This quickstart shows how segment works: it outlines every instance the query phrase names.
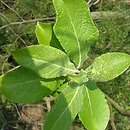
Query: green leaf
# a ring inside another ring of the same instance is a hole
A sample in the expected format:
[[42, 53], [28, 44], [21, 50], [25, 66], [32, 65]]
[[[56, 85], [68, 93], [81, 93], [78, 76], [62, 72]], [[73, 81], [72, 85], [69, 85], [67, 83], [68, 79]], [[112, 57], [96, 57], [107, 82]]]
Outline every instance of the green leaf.
[[125, 71], [127, 70], [130, 65], [130, 55], [124, 53], [112, 52], [114, 53], [110, 53], [104, 54], [96, 58], [90, 67], [86, 70], [88, 77], [96, 81], [100, 81], [103, 82], [113, 79], [121, 74]]
[[90, 81], [86, 83], [86, 86], [83, 92], [84, 98], [84, 99], [81, 111], [80, 112], [78, 115], [79, 115], [79, 118], [82, 122], [86, 128], [88, 130], [105, 130], [105, 129], [107, 125], [109, 120], [109, 116], [110, 114], [108, 105], [106, 100], [105, 99], [104, 94], [96, 87], [95, 83], [94, 83]]
[[60, 43], [65, 50], [73, 61], [74, 61], [78, 69], [80, 67], [85, 59], [90, 46], [95, 42], [97, 41], [98, 37], [98, 31], [95, 26], [92, 20], [90, 13], [89, 7], [85, 1], [86, 0], [53, 0], [54, 5], [56, 12], [56, 22], [54, 27], [54, 31], [56, 35], [56, 36], [60, 42]]
[[60, 44], [60, 43], [56, 37], [53, 30], [53, 25], [50, 23], [44, 23], [38, 22], [36, 26], [35, 32], [38, 40], [39, 44], [44, 45], [49, 45], [64, 51], [61, 45]]
[[84, 84], [82, 83], [88, 82], [89, 79], [88, 78], [85, 72], [83, 71], [85, 70], [81, 70], [80, 73], [74, 76], [69, 76], [70, 79], [75, 82], [79, 84]]
[[2, 80], [4, 76], [5, 75], [1, 75], [0, 78], [0, 91], [1, 93], [1, 88]]
[[52, 27], [52, 38], [50, 44], [50, 46], [57, 48], [63, 51], [64, 51], [64, 50], [61, 45], [59, 41], [56, 37], [55, 33], [54, 32]]
[[39, 44], [44, 45], [50, 45], [50, 42], [52, 38], [52, 27], [51, 23], [45, 23], [37, 22], [36, 28], [35, 31]]
[[74, 65], [70, 62], [68, 57], [65, 53], [60, 50], [57, 49], [50, 46], [34, 45], [36, 46], [30, 46], [20, 50], [16, 51], [12, 53], [17, 62], [22, 66], [30, 69], [34, 71], [42, 77], [45, 78], [54, 78], [62, 76], [73, 75], [75, 75], [75, 73], [79, 72], [79, 71], [75, 69]]
[[80, 110], [82, 105], [83, 96], [82, 91], [83, 87], [81, 86], [77, 86], [79, 85], [75, 83], [71, 83], [73, 84], [69, 84], [71, 85], [69, 86], [66, 84], [65, 83], [66, 87], [62, 93], [57, 97], [57, 101], [54, 107], [50, 113], [49, 113], [45, 122], [44, 130], [67, 130], [76, 116]]
[[2, 94], [4, 94], [6, 98], [14, 102], [21, 103], [31, 103], [36, 102], [42, 99], [46, 96], [49, 96], [56, 88], [60, 86], [57, 81], [52, 81], [48, 82], [42, 81], [43, 79], [36, 75], [34, 72], [24, 68], [19, 68], [17, 69], [9, 72], [2, 77], [1, 84], [1, 88]]

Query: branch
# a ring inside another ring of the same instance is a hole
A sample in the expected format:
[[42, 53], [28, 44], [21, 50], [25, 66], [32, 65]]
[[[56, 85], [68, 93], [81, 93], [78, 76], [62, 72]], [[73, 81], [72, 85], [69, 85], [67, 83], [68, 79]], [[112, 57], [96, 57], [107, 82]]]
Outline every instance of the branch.
[[89, 0], [88, 3], [90, 6], [98, 4], [100, 1], [101, 0], [96, 0], [94, 3], [93, 0]]
[[105, 95], [106, 98], [111, 105], [114, 106], [115, 109], [121, 114], [125, 116], [130, 117], [130, 110], [125, 110], [123, 107], [119, 106], [120, 105], [113, 100], [107, 95]]
[[42, 18], [30, 20], [25, 21], [25, 20], [21, 22], [13, 22], [5, 25], [1, 27], [0, 26], [0, 30], [10, 26], [19, 25], [23, 24], [34, 23], [40, 21], [54, 21], [55, 19], [55, 17], [48, 17], [46, 18]]
[[[25, 46], [26, 46], [26, 44], [24, 40], [17, 34], [15, 32], [11, 27], [10, 25], [9, 28], [16, 37], [22, 41]], [[6, 25], [9, 25], [10, 24], [7, 18], [6, 19], [6, 15], [5, 17], [1, 12], [0, 15], [8, 24]]]
[[2, 0], [1, 1], [2, 5], [3, 4], [9, 9], [13, 12], [23, 21], [25, 20], [18, 14], [18, 12], [13, 9], [9, 6]]
[[[91, 15], [94, 21], [95, 20], [105, 19], [114, 18], [112, 17], [117, 18], [121, 18], [124, 17], [122, 18], [126, 17], [127, 18], [128, 17], [129, 19], [129, 16], [125, 16], [124, 13], [117, 12], [105, 11], [107, 12], [102, 11], [100, 12], [91, 12]], [[10, 26], [20, 25], [23, 24], [34, 23], [40, 21], [54, 21], [55, 19], [55, 17], [45, 17], [43, 18], [42, 18], [30, 20], [25, 21], [25, 20], [21, 22], [15, 22], [9, 23], [1, 27], [0, 26], [0, 30]]]
[[112, 130], [117, 130], [116, 127], [114, 119], [114, 115], [112, 109], [112, 104], [111, 106], [110, 102], [107, 103], [109, 103], [110, 113], [110, 122]]
[[128, 5], [130, 5], [130, 0], [124, 0], [124, 3]]
[[92, 15], [93, 20], [100, 20], [104, 19], [117, 18], [129, 18], [129, 14], [128, 16], [127, 12], [122, 12], [124, 13], [117, 11], [113, 12], [111, 11], [101, 11], [99, 12], [91, 12], [91, 17]]

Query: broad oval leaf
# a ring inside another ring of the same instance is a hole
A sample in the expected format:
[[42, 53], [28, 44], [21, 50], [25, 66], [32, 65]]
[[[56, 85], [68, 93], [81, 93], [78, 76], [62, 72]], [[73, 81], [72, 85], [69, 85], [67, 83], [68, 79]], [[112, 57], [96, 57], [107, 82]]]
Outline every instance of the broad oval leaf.
[[107, 102], [103, 93], [96, 87], [95, 83], [94, 83], [90, 81], [88, 82], [87, 82], [85, 87], [83, 91], [84, 100], [83, 103], [82, 108], [79, 114], [78, 113], [79, 117], [79, 118], [84, 125], [87, 129], [88, 130], [105, 130], [106, 126], [107, 126], [109, 119], [110, 112], [109, 109]]
[[52, 38], [52, 27], [51, 23], [45, 23], [37, 22], [36, 28], [35, 31], [39, 44], [44, 45], [50, 45], [50, 42]]
[[95, 26], [90, 15], [89, 7], [85, 1], [86, 0], [53, 0], [54, 5], [56, 12], [56, 22], [54, 27], [54, 31], [60, 43], [65, 50], [68, 54], [70, 56], [71, 60], [73, 60], [77, 67], [78, 69], [82, 64], [86, 57], [89, 47], [98, 39], [98, 31]]
[[19, 103], [31, 103], [36, 102], [44, 98], [45, 96], [49, 96], [52, 92], [53, 91], [58, 87], [58, 82], [56, 81], [52, 81], [48, 82], [42, 81], [43, 79], [41, 78], [32, 71], [29, 70], [24, 68], [19, 68], [17, 69], [9, 72], [1, 77], [1, 82], [0, 86], [2, 93], [8, 99], [14, 102]]
[[54, 78], [62, 76], [73, 75], [75, 75], [75, 73], [79, 72], [79, 71], [75, 69], [74, 65], [70, 62], [68, 57], [65, 53], [60, 50], [57, 49], [50, 46], [34, 45], [36, 46], [30, 46], [20, 50], [16, 51], [12, 53], [17, 62], [22, 66], [30, 69], [34, 71], [42, 77], [45, 78]]
[[124, 53], [112, 52], [114, 53], [110, 53], [104, 54], [96, 58], [92, 64], [86, 71], [87, 74], [89, 78], [90, 78], [96, 81], [104, 82], [115, 78], [121, 74], [125, 71], [127, 70], [130, 65], [130, 55]]
[[76, 85], [78, 84], [72, 83], [69, 87], [66, 83], [66, 87], [57, 98], [57, 101], [54, 107], [50, 113], [49, 113], [45, 122], [44, 130], [67, 130], [76, 116], [80, 110], [82, 105], [83, 96], [82, 91], [83, 87], [81, 86]]

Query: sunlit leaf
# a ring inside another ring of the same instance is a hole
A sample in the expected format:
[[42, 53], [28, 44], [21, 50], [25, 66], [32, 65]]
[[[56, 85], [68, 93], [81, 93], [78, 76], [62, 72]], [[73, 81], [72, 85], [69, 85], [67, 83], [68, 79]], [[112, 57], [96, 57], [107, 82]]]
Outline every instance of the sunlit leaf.
[[83, 92], [84, 99], [82, 108], [79, 114], [79, 117], [82, 122], [86, 128], [88, 130], [105, 130], [105, 129], [107, 125], [109, 120], [109, 116], [110, 114], [108, 105], [104, 95], [96, 86], [94, 82], [88, 81], [90, 82], [87, 82], [86, 86]]
[[127, 70], [130, 65], [130, 55], [124, 53], [112, 52], [114, 53], [110, 53], [104, 54], [96, 58], [90, 67], [86, 70], [88, 77], [96, 81], [99, 81], [104, 82], [115, 78], [121, 74], [125, 71]]
[[69, 127], [76, 116], [80, 110], [82, 105], [83, 96], [82, 92], [83, 88], [82, 86], [78, 86], [78, 84], [74, 83], [72, 83], [69, 87], [66, 83], [66, 87], [65, 88], [57, 98], [57, 101], [54, 107], [50, 113], [49, 113], [45, 122], [45, 125], [44, 130], [68, 130]]
[[35, 31], [39, 44], [44, 45], [50, 45], [50, 42], [52, 38], [52, 27], [51, 23], [45, 23], [37, 22], [36, 28]]
[[86, 74], [82, 69], [80, 72], [80, 73], [74, 76], [69, 76], [70, 79], [75, 82], [79, 84], [81, 84], [85, 83], [89, 80]]
[[23, 66], [30, 69], [34, 71], [42, 77], [45, 78], [54, 78], [62, 76], [73, 75], [79, 71], [75, 69], [74, 65], [70, 62], [68, 57], [65, 53], [58, 49], [54, 48], [50, 46], [35, 45], [35, 46], [26, 47], [26, 48], [16, 51], [12, 53], [17, 62], [22, 66]]
[[65, 50], [68, 54], [70, 56], [71, 60], [73, 60], [78, 68], [80, 67], [85, 59], [90, 46], [98, 39], [98, 31], [95, 26], [93, 22], [90, 14], [89, 7], [85, 1], [86, 0], [53, 0], [54, 5], [56, 12], [56, 22], [54, 27], [54, 31], [60, 43]]

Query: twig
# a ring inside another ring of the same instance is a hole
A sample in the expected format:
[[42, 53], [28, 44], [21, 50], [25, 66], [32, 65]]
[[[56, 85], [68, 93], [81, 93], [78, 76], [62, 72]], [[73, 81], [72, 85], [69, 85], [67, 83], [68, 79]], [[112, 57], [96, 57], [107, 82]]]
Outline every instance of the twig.
[[98, 0], [94, 2], [92, 1], [94, 0], [89, 0], [88, 3], [90, 6], [95, 5], [101, 1], [99, 0]]
[[13, 103], [12, 106], [13, 104], [15, 108], [20, 119], [21, 121], [23, 119], [18, 109], [17, 105]]
[[23, 21], [25, 20], [17, 13], [19, 12], [17, 12], [9, 6], [2, 0], [1, 0], [1, 4], [2, 3], [13, 12]]
[[124, 16], [124, 13], [117, 11], [114, 12], [110, 11], [101, 11], [99, 12], [91, 12], [91, 17], [92, 15], [93, 20], [100, 20], [104, 19], [117, 18], [125, 18], [123, 17], [128, 18], [129, 18], [129, 15], [125, 14]]
[[[123, 15], [125, 14], [123, 14], [119, 12], [112, 12], [108, 11], [106, 12], [102, 11], [100, 12], [91, 12], [91, 17], [92, 15], [93, 20], [106, 19], [110, 18], [111, 17], [117, 17], [121, 18], [122, 17], [127, 17]], [[23, 24], [34, 23], [38, 21], [54, 21], [55, 19], [55, 17], [46, 17], [37, 19], [30, 20], [26, 20], [25, 22], [25, 20], [21, 22], [15, 22], [9, 23], [1, 27], [0, 26], [0, 30], [10, 26], [11, 27], [12, 26], [19, 25]], [[1, 12], [0, 15], [2, 15]]]
[[99, 0], [98, 0], [93, 3], [91, 4], [94, 5], [95, 5], [101, 1]]
[[49, 97], [45, 97], [44, 100], [46, 103], [46, 107], [47, 105], [48, 113], [51, 109], [51, 102], [55, 100], [55, 98], [51, 96]]
[[2, 68], [1, 66], [2, 76], [4, 73], [4, 69], [6, 62], [7, 62], [9, 57], [8, 58], [8, 55], [3, 63]]
[[110, 122], [112, 130], [117, 130], [116, 127], [114, 119], [114, 115], [112, 109], [112, 104], [111, 106], [110, 102], [108, 102], [110, 110]]
[[124, 24], [117, 26], [113, 26], [112, 28], [108, 29], [106, 30], [108, 31], [104, 31], [103, 34], [107, 33], [114, 29], [120, 28], [121, 27], [125, 27], [130, 26], [130, 23], [126, 23], [128, 24]]
[[123, 107], [119, 106], [120, 105], [113, 100], [107, 95], [105, 95], [105, 96], [108, 101], [108, 103], [109, 101], [111, 105], [114, 106], [115, 109], [121, 114], [125, 116], [130, 117], [130, 110], [125, 110]]
[[91, 4], [92, 0], [89, 0], [88, 3], [89, 4]]
[[[21, 40], [24, 44], [26, 47], [26, 44], [24, 40], [17, 34], [15, 33], [13, 29], [9, 26], [10, 31], [11, 30], [13, 34]], [[9, 25], [10, 23], [6, 17], [2, 14], [0, 12], [0, 15], [3, 19], [4, 17], [4, 19], [8, 24]]]
[[9, 26], [19, 25], [24, 24], [32, 23], [40, 21], [54, 21], [55, 19], [55, 17], [49, 17], [45, 18], [42, 18], [30, 20], [25, 21], [25, 20], [21, 22], [13, 22], [8, 24], [1, 27], [0, 26], [0, 30], [5, 28]]
[[128, 5], [130, 5], [130, 0], [124, 0], [124, 3]]
[[9, 70], [7, 73], [15, 70], [16, 69], [20, 68], [20, 65], [17, 66]]

